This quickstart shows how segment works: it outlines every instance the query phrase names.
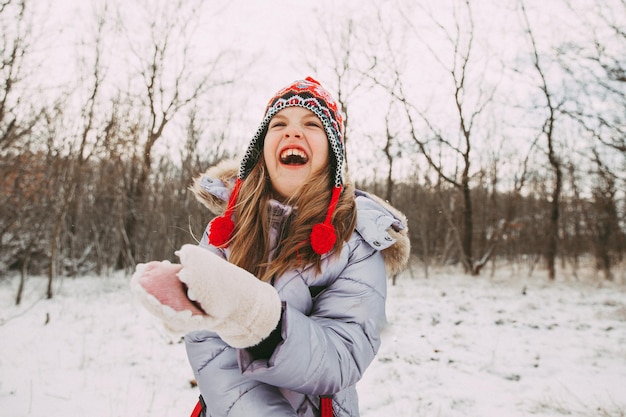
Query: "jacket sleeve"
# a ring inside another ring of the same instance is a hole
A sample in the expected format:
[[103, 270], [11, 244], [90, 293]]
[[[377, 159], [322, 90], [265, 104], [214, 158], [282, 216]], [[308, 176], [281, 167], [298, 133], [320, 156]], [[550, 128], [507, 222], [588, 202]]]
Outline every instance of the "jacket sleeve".
[[347, 245], [340, 255], [350, 257], [344, 262], [338, 262], [345, 266], [327, 288], [316, 297], [310, 315], [305, 314], [287, 303], [283, 316], [281, 332], [283, 340], [278, 345], [269, 360], [255, 360], [246, 349], [239, 350], [239, 366], [243, 375], [256, 381], [310, 395], [333, 394], [357, 383], [373, 359], [380, 345], [380, 330], [385, 321], [386, 274], [382, 254], [360, 239]]

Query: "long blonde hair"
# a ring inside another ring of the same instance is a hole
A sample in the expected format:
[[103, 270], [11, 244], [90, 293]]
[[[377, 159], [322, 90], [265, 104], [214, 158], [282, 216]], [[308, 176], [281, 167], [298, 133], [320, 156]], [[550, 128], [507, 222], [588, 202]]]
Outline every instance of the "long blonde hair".
[[[323, 221], [326, 215], [331, 195], [332, 184], [330, 170], [326, 169], [316, 173], [300, 188], [299, 193], [285, 203], [296, 208], [283, 225], [279, 235], [277, 248], [272, 261], [268, 263], [271, 248], [269, 240], [270, 224], [268, 202], [272, 196], [272, 188], [262, 154], [257, 163], [241, 186], [235, 208], [235, 229], [229, 245], [230, 249], [229, 261], [247, 270], [262, 280], [268, 282], [274, 277], [278, 278], [288, 270], [313, 264], [319, 273], [321, 256], [315, 253], [311, 247], [309, 239], [313, 225]], [[332, 251], [339, 255], [344, 242], [348, 240], [356, 225], [356, 207], [354, 197], [354, 187], [351, 182], [346, 182], [332, 219], [336, 232], [337, 239]]]

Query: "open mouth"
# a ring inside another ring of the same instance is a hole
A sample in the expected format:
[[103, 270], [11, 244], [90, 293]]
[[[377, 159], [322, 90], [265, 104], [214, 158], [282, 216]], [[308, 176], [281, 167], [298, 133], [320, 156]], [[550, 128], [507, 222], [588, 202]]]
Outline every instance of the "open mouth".
[[309, 159], [305, 152], [299, 149], [289, 148], [284, 150], [280, 154], [280, 163], [287, 165], [303, 165], [307, 163]]

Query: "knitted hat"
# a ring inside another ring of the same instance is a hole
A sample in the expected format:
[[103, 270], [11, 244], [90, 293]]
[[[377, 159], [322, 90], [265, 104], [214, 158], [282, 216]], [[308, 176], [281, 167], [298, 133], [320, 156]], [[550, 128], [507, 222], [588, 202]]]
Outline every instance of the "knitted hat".
[[280, 90], [269, 102], [266, 108], [265, 115], [256, 133], [250, 143], [242, 160], [235, 185], [226, 210], [222, 216], [214, 218], [209, 225], [209, 243], [219, 247], [226, 247], [234, 231], [233, 213], [241, 183], [245, 180], [257, 162], [263, 151], [263, 145], [270, 121], [278, 112], [287, 107], [301, 107], [312, 111], [322, 122], [330, 146], [331, 166], [334, 176], [334, 185], [326, 217], [323, 223], [319, 223], [314, 226], [310, 237], [313, 250], [320, 255], [330, 251], [336, 242], [336, 235], [331, 219], [343, 188], [343, 169], [344, 155], [343, 132], [343, 118], [332, 96], [314, 78], [308, 77], [304, 80], [300, 80]]

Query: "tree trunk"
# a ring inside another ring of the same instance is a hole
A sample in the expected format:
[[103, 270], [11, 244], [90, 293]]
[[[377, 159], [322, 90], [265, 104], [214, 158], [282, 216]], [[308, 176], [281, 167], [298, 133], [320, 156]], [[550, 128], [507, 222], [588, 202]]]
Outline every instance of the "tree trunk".
[[465, 265], [467, 272], [469, 272], [473, 275], [477, 275], [478, 271], [475, 270], [474, 266], [472, 242], [473, 234], [473, 222], [472, 218], [473, 214], [471, 198], [471, 193], [467, 177], [463, 177], [462, 192], [464, 205], [462, 215], [463, 229], [462, 234], [463, 264]]
[[25, 285], [25, 281], [27, 276], [28, 266], [30, 257], [27, 252], [22, 262], [22, 266], [20, 274], [20, 279], [16, 295], [15, 306], [20, 305], [22, 298]]

